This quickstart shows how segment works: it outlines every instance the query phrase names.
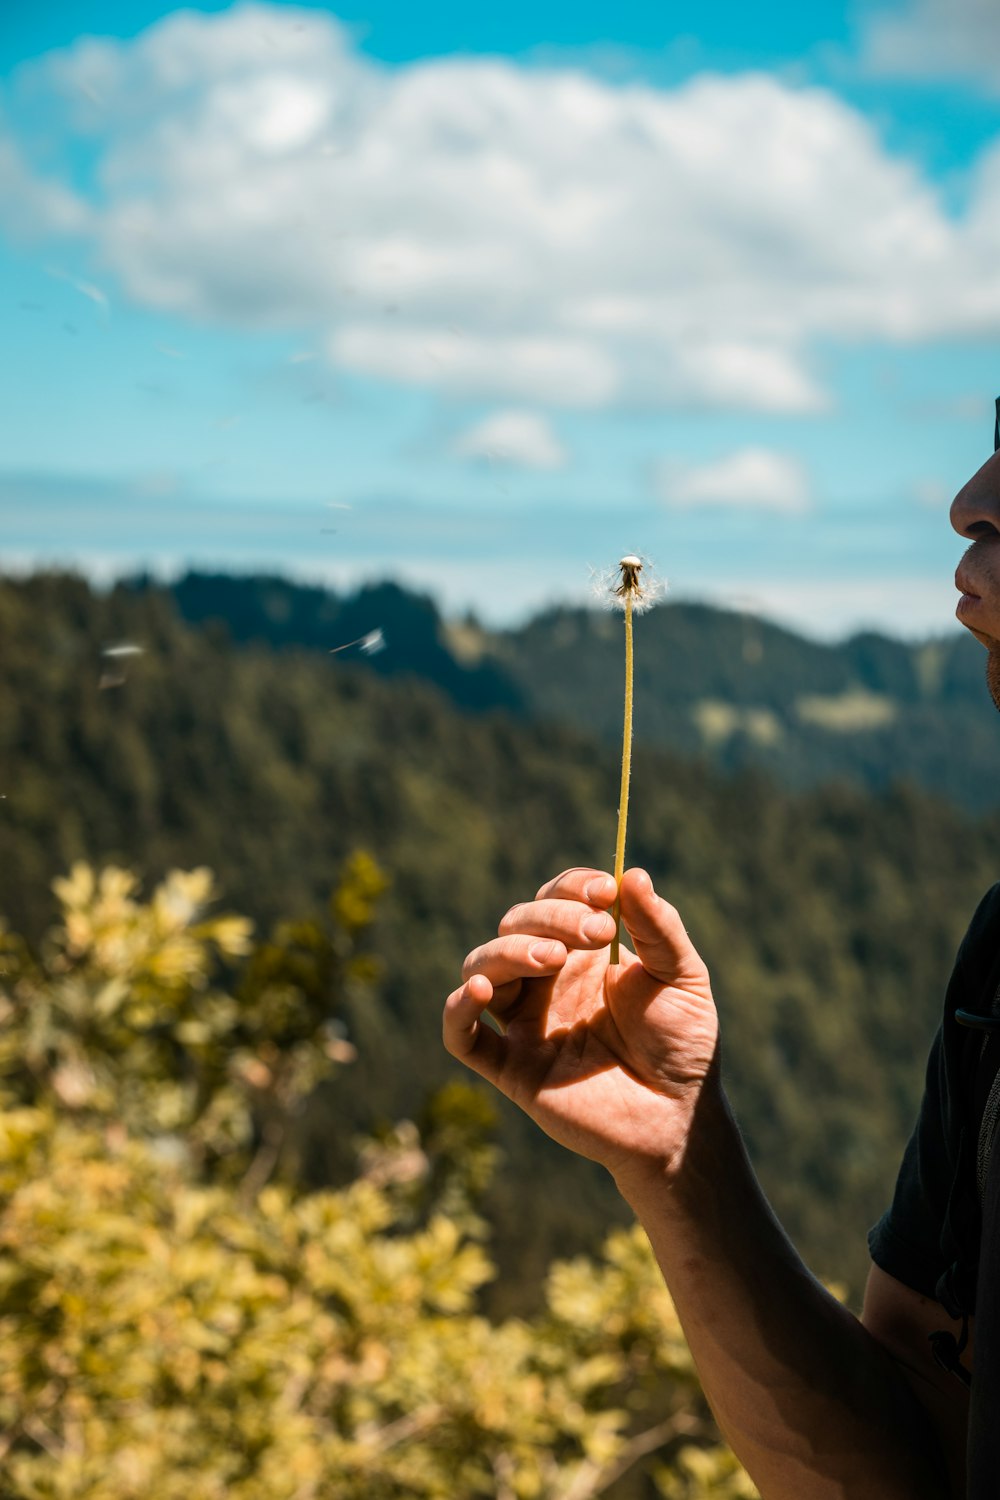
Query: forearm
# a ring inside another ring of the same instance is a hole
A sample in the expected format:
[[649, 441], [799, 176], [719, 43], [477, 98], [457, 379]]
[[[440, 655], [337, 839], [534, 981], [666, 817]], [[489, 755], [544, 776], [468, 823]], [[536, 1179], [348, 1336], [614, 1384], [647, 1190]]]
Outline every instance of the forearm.
[[619, 1177], [619, 1187], [644, 1225], [673, 1297], [706, 1394], [722, 1430], [766, 1500], [943, 1500], [948, 1493], [943, 1460], [921, 1407], [894, 1361], [853, 1316], [811, 1276], [782, 1230], [761, 1191], [720, 1090], [702, 1098], [683, 1163], [670, 1175], [641, 1171]]

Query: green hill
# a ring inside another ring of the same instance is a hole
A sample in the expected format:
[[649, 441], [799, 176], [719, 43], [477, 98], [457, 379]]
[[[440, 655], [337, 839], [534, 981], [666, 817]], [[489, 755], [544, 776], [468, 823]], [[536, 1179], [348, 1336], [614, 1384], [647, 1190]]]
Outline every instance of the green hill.
[[[868, 633], [839, 644], [819, 644], [753, 616], [690, 604], [665, 604], [643, 617], [636, 632], [636, 735], [641, 742], [701, 757], [727, 771], [758, 766], [791, 787], [809, 787], [840, 777], [872, 789], [885, 789], [898, 780], [909, 780], [973, 810], [1000, 805], [1000, 723], [984, 689], [984, 650], [964, 631], [914, 645]], [[285, 580], [189, 574], [172, 588], [179, 610], [192, 623], [219, 622], [235, 643], [326, 651], [380, 629], [387, 649], [355, 660], [377, 676], [415, 676], [432, 683], [469, 713], [503, 708], [530, 719], [576, 725], [616, 745], [621, 733], [622, 618], [608, 612], [558, 609], [542, 615], [513, 631], [489, 631], [473, 620], [443, 621], [431, 600], [386, 583], [345, 598]]]
[[[509, 711], [460, 712], [445, 692], [414, 675], [379, 675], [368, 661], [288, 647], [234, 646], [222, 630], [186, 626], [166, 591], [120, 587], [103, 596], [73, 577], [42, 576], [0, 586], [0, 913], [38, 942], [52, 911], [47, 883], [76, 857], [129, 864], [150, 881], [171, 866], [209, 865], [218, 873], [228, 902], [265, 924], [323, 903], [344, 856], [360, 846], [373, 852], [392, 880], [372, 937], [383, 970], [377, 998], [356, 1005], [349, 1020], [359, 1059], [312, 1114], [308, 1158], [315, 1181], [343, 1174], [356, 1130], [419, 1112], [428, 1091], [455, 1070], [439, 1042], [439, 1010], [467, 948], [491, 931], [506, 906], [567, 864], [610, 862], [617, 800], [618, 755], [598, 734]], [[782, 1216], [818, 1271], [858, 1286], [864, 1273], [864, 1229], [883, 1207], [920, 1089], [923, 1061], [955, 947], [977, 899], [997, 876], [1000, 814], [973, 816], [911, 785], [875, 795], [843, 783], [790, 792], [754, 768], [733, 776], [648, 743], [635, 755], [630, 855], [680, 907], [712, 970], [724, 1023], [724, 1067], [751, 1149]], [[550, 1257], [593, 1243], [620, 1208], [603, 1174], [547, 1145], [513, 1110], [501, 1112], [506, 1165], [490, 1200], [504, 1276], [495, 1296], [516, 1306], [531, 1300]], [[583, 675], [599, 671], [596, 651], [554, 639], [559, 624], [589, 630], [585, 617], [558, 616], [523, 637], [535, 654], [537, 697], [560, 654]], [[641, 621], [647, 658], [661, 628], [698, 618], [679, 610]], [[682, 659], [693, 691], [701, 671], [694, 631]], [[142, 649], [132, 656], [102, 654], [126, 643]], [[808, 685], [832, 691], [833, 673]], [[792, 636], [789, 661], [804, 660]]]

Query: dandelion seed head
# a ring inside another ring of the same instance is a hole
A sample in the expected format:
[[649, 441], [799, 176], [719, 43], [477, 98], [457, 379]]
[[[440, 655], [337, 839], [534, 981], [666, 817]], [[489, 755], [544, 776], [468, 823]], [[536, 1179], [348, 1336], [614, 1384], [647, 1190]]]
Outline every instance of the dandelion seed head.
[[643, 591], [639, 576], [642, 570], [643, 564], [641, 558], [635, 555], [627, 555], [619, 561], [620, 579], [615, 590], [617, 597], [627, 600], [634, 600], [642, 597]]
[[632, 613], [642, 613], [660, 601], [666, 590], [666, 583], [655, 574], [650, 559], [640, 554], [625, 554], [616, 567], [602, 570], [591, 569], [592, 593], [601, 605], [624, 611], [627, 599], [631, 599]]

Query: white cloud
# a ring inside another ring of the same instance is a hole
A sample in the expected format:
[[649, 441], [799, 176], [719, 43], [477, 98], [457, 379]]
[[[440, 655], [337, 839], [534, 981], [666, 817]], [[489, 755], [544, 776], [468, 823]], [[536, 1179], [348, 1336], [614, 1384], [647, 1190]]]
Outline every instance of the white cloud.
[[32, 173], [13, 139], [3, 134], [0, 122], [0, 228], [17, 237], [32, 237], [52, 235], [72, 235], [83, 231], [87, 226], [89, 215], [86, 207], [76, 195], [64, 185], [46, 180]]
[[1000, 148], [983, 156], [964, 218], [953, 219], [915, 165], [889, 153], [860, 113], [825, 89], [795, 87], [762, 74], [696, 77], [674, 89], [612, 84], [578, 74], [465, 56], [384, 70], [354, 50], [346, 31], [326, 12], [247, 3], [216, 15], [176, 11], [133, 40], [85, 40], [22, 68], [10, 87], [9, 117], [46, 122], [37, 153], [89, 138], [99, 187], [86, 207], [66, 187], [27, 173], [32, 130], [0, 144], [0, 181], [11, 176], [42, 233], [90, 228], [97, 284], [114, 276], [125, 295], [147, 306], [242, 328], [289, 329], [325, 348], [338, 366], [398, 382], [501, 401], [559, 406], [690, 405], [788, 413], [816, 412], [827, 402], [809, 356], [817, 342], [1000, 335]]
[[675, 508], [729, 507], [792, 514], [804, 513], [810, 508], [811, 499], [808, 475], [800, 463], [787, 455], [765, 449], [749, 447], [707, 464], [686, 467], [665, 462], [656, 473], [656, 488], [664, 502]]
[[566, 466], [567, 454], [548, 421], [541, 414], [520, 410], [506, 410], [493, 413], [461, 436], [455, 441], [454, 450], [459, 457], [478, 459], [536, 470], [556, 470]]
[[351, 369], [415, 385], [438, 387], [459, 395], [519, 397], [570, 407], [593, 407], [607, 404], [615, 392], [618, 377], [614, 366], [598, 343], [564, 337], [508, 337], [498, 333], [490, 337], [435, 327], [390, 328], [373, 324], [351, 324], [337, 331], [330, 344], [335, 361]]
[[863, 30], [863, 59], [871, 71], [884, 75], [920, 78], [969, 78], [978, 80], [990, 93], [1000, 92], [1000, 9], [995, 0], [910, 0], [909, 4], [875, 11]]
[[756, 346], [723, 341], [694, 344], [679, 349], [675, 355], [676, 399], [701, 406], [717, 406], [778, 413], [805, 413], [821, 411], [829, 404], [824, 394], [790, 350], [778, 347]]

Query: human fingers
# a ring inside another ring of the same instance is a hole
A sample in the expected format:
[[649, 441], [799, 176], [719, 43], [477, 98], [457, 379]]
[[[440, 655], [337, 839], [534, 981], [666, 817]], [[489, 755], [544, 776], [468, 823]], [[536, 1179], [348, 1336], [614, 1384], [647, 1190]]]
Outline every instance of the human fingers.
[[613, 876], [607, 872], [585, 867], [575, 867], [563, 872], [544, 884], [536, 893], [536, 900], [551, 898], [565, 899], [584, 902], [601, 909], [609, 909], [613, 904], [617, 894], [617, 885]]
[[615, 922], [609, 912], [596, 910], [579, 900], [553, 899], [537, 899], [531, 902], [520, 903], [510, 908], [499, 924], [498, 931], [501, 936], [518, 934], [555, 940], [570, 948], [597, 949], [610, 943], [615, 931]]
[[493, 987], [484, 975], [478, 973], [449, 995], [445, 1003], [442, 1021], [442, 1037], [446, 1051], [491, 1082], [496, 1083], [502, 1070], [506, 1041], [484, 1022], [483, 1013], [494, 997]]
[[467, 981], [475, 974], [483, 974], [495, 988], [515, 980], [544, 977], [557, 973], [566, 961], [567, 949], [562, 942], [529, 934], [513, 934], [498, 937], [474, 949], [467, 955], [462, 968], [463, 981]]
[[709, 986], [706, 966], [691, 941], [678, 911], [656, 893], [649, 875], [644, 870], [632, 868], [624, 873], [621, 884], [621, 909], [622, 921], [632, 940], [636, 954], [646, 971], [664, 983], [671, 984], [685, 982]]
[[521, 1004], [525, 996], [524, 981], [520, 979], [493, 986], [493, 995], [489, 1005], [489, 1012], [503, 1032], [511, 1016]]

